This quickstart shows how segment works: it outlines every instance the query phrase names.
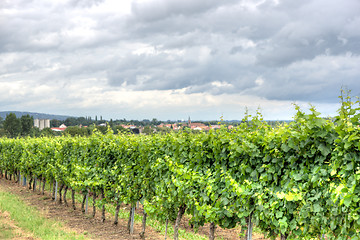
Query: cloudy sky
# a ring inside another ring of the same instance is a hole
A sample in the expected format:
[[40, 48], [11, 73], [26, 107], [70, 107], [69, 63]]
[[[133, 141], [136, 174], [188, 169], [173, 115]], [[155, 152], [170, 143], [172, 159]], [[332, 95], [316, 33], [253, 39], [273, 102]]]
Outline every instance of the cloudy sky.
[[246, 107], [253, 114], [259, 107], [265, 119], [291, 119], [294, 113], [292, 102], [299, 105], [305, 110], [312, 104], [325, 116], [334, 115], [339, 106], [338, 96], [342, 87], [352, 90], [352, 95], [360, 95], [360, 0], [354, 0], [130, 0], [0, 0], [0, 111], [15, 110], [79, 116], [102, 116], [107, 119], [148, 119], [175, 120], [179, 119], [218, 120], [222, 116], [227, 120], [243, 118]]

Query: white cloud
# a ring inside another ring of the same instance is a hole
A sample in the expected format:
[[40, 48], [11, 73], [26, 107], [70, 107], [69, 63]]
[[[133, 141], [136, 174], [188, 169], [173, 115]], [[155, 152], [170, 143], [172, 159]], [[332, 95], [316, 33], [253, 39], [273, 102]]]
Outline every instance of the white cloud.
[[358, 95], [360, 71], [360, 35], [358, 29], [360, 22], [360, 1], [350, 0], [343, 2], [319, 0], [297, 1], [284, 1], [268, 0], [246, 1], [228, 0], [224, 1], [160, 0], [99, 0], [37, 1], [15, 0], [0, 2], [0, 109], [28, 110], [77, 115], [106, 115], [113, 118], [149, 118], [153, 116], [163, 119], [187, 118], [189, 114], [199, 119], [215, 119], [223, 114], [229, 118], [241, 118], [245, 105], [255, 110], [259, 105], [267, 118], [280, 119], [291, 117], [293, 101], [302, 103], [312, 102], [328, 113], [335, 113], [334, 109], [341, 86], [346, 86]]

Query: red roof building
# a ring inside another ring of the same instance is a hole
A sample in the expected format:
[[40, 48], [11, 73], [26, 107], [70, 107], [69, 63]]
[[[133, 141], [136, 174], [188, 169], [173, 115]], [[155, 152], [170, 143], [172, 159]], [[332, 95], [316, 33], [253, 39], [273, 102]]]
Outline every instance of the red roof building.
[[59, 127], [55, 127], [51, 128], [51, 130], [59, 132], [62, 131], [66, 131], [64, 130], [68, 127], [64, 124], [60, 125]]

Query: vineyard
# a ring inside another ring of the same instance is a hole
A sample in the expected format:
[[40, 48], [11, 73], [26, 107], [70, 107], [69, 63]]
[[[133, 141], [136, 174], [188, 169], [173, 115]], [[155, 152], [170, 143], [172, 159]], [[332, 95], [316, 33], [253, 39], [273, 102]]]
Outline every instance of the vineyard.
[[[214, 239], [214, 232], [217, 226], [224, 228], [232, 228], [239, 225], [244, 229], [242, 239], [251, 239], [253, 223], [271, 238], [292, 239], [319, 239], [325, 237], [329, 239], [359, 239], [360, 219], [360, 147], [359, 108], [355, 108], [349, 99], [343, 99], [339, 114], [333, 119], [322, 119], [313, 107], [307, 115], [298, 108], [293, 122], [272, 127], [262, 120], [260, 115], [253, 117], [247, 116], [239, 127], [230, 130], [223, 128], [219, 130], [196, 134], [185, 131], [163, 135], [120, 135], [95, 133], [89, 138], [75, 137], [0, 139], [0, 170], [8, 178], [20, 179], [25, 175], [30, 186], [35, 178], [58, 185], [56, 194], [61, 199], [70, 190], [74, 193], [82, 193], [84, 197], [83, 206], [87, 196], [99, 197], [104, 206], [105, 202], [115, 204], [126, 203], [134, 206], [139, 202], [144, 205], [144, 215], [142, 236], [146, 237], [145, 229], [146, 219], [148, 215], [160, 221], [174, 223], [174, 239], [178, 239], [177, 232], [181, 218], [185, 213], [191, 218], [190, 223], [195, 227], [210, 223], [209, 239]], [[131, 231], [131, 217], [128, 224]], [[133, 210], [128, 215], [133, 216]]]

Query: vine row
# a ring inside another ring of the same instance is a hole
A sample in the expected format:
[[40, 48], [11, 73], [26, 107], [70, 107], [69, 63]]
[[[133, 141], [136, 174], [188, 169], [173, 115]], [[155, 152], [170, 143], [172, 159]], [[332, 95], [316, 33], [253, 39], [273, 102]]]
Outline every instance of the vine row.
[[[80, 192], [85, 196], [90, 192], [95, 198], [100, 195], [102, 205], [113, 203], [118, 206], [122, 202], [134, 206], [138, 201], [144, 205], [144, 219], [148, 214], [164, 222], [174, 222], [174, 239], [178, 239], [179, 222], [184, 214], [189, 214], [191, 224], [195, 227], [210, 223], [209, 239], [214, 239], [215, 226], [230, 228], [240, 225], [244, 229], [242, 238], [249, 239], [253, 223], [270, 238], [293, 239], [320, 238], [325, 235], [330, 239], [359, 239], [360, 213], [360, 144], [359, 111], [349, 99], [343, 99], [339, 114], [335, 119], [326, 119], [319, 117], [319, 113], [312, 107], [307, 115], [298, 108], [293, 122], [272, 127], [262, 120], [260, 115], [246, 117], [240, 126], [231, 130], [224, 128], [206, 133], [195, 134], [185, 131], [163, 135], [120, 135], [96, 133], [87, 138], [79, 137], [0, 139], [0, 170], [6, 175], [24, 175], [50, 182], [57, 181], [60, 185], [59, 192], [69, 190]], [[145, 224], [141, 236], [145, 235]]]

